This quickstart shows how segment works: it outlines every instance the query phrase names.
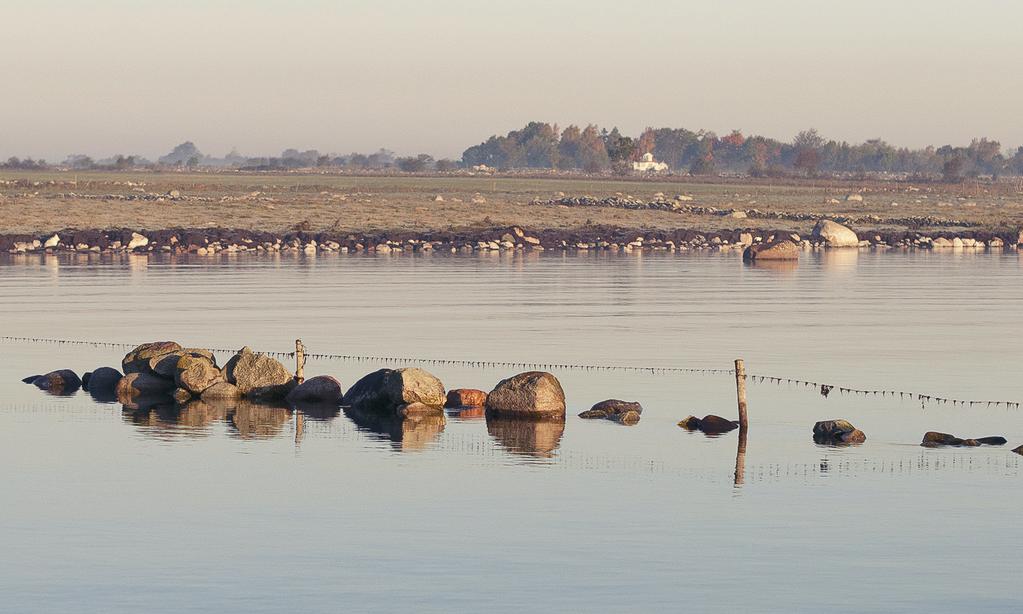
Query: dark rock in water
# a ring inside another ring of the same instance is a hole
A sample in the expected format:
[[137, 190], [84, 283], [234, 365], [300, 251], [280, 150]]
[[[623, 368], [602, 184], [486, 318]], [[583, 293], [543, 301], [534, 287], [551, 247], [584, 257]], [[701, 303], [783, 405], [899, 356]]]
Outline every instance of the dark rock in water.
[[815, 442], [819, 444], [831, 445], [861, 443], [865, 442], [866, 438], [864, 433], [847, 421], [842, 419], [837, 419], [817, 422], [813, 428], [813, 437]]
[[115, 369], [108, 367], [100, 367], [93, 371], [88, 383], [87, 389], [89, 393], [96, 401], [103, 402], [111, 402], [116, 399], [118, 383], [123, 377], [121, 373]]
[[1004, 445], [1008, 441], [1003, 437], [995, 436], [976, 438], [960, 438], [950, 434], [937, 432], [926, 432], [922, 440], [921, 446], [926, 447], [939, 447], [943, 446], [966, 447], [976, 447], [982, 445]]
[[85, 372], [81, 377], [81, 386], [86, 389], [88, 389], [89, 382], [93, 372]]
[[382, 369], [364, 376], [353, 385], [343, 397], [344, 404], [358, 410], [394, 413], [404, 406], [419, 404], [431, 409], [434, 413], [441, 412], [447, 398], [441, 381], [422, 369], [413, 368], [395, 370]]
[[456, 389], [448, 391], [445, 406], [449, 408], [470, 407], [482, 407], [486, 405], [487, 393], [481, 390], [471, 389]]
[[149, 373], [132, 372], [126, 375], [119, 380], [116, 388], [116, 392], [119, 399], [130, 398], [141, 396], [165, 396], [170, 394], [175, 387], [174, 382]]
[[541, 419], [508, 417], [500, 414], [489, 413], [486, 417], [487, 429], [491, 437], [510, 453], [531, 457], [552, 458], [559, 445], [565, 429], [565, 421], [561, 419]]
[[288, 403], [325, 403], [340, 404], [343, 397], [343, 391], [340, 382], [332, 376], [315, 376], [301, 383], [288, 393], [287, 398]]
[[122, 369], [125, 374], [138, 373], [153, 373], [150, 364], [152, 359], [181, 350], [182, 348], [179, 344], [169, 341], [163, 341], [143, 344], [137, 347], [126, 354], [122, 361]]
[[488, 395], [486, 406], [488, 411], [510, 417], [545, 418], [564, 418], [566, 409], [564, 392], [560, 383], [554, 375], [545, 372], [533, 371], [519, 374], [501, 381]]
[[174, 380], [178, 386], [193, 395], [199, 395], [208, 388], [224, 380], [224, 376], [211, 359], [201, 355], [186, 354], [179, 356], [170, 356], [175, 359], [176, 365], [174, 373]]
[[733, 421], [714, 415], [706, 415], [703, 419], [693, 416], [689, 416], [678, 423], [678, 426], [690, 431], [698, 430], [708, 434], [722, 434], [738, 428], [739, 425], [737, 421]]
[[66, 369], [62, 369], [45, 374], [34, 379], [31, 383], [40, 389], [58, 393], [72, 393], [78, 390], [81, 386], [81, 380], [74, 371]]
[[35, 380], [41, 377], [41, 375], [33, 375], [23, 378], [21, 381], [26, 384], [33, 384]]
[[1023, 455], [1023, 445], [1020, 446], [1012, 450], [1012, 452], [1022, 455]]
[[445, 427], [446, 421], [443, 411], [405, 417], [386, 412], [349, 407], [344, 409], [345, 415], [353, 421], [359, 429], [379, 435], [395, 443], [395, 448], [404, 451], [416, 451], [424, 448], [436, 439]]
[[590, 419], [606, 419], [615, 421], [622, 424], [631, 425], [638, 422], [642, 412], [642, 408], [639, 402], [627, 402], [615, 399], [611, 399], [597, 403], [590, 409], [578, 414], [579, 418]]
[[744, 250], [743, 259], [747, 261], [782, 260], [799, 260], [799, 248], [791, 240], [785, 239], [772, 241], [768, 243], [763, 243], [749, 246]]
[[291, 373], [277, 360], [264, 354], [256, 353], [247, 347], [243, 347], [238, 354], [231, 358], [225, 366], [224, 371], [227, 381], [237, 386], [240, 393], [246, 397], [263, 399], [284, 398], [293, 387], [295, 383]]
[[236, 386], [227, 382], [221, 381], [204, 390], [201, 394], [202, 400], [207, 402], [228, 400], [233, 399], [237, 399], [241, 397], [241, 393]]
[[319, 402], [296, 401], [298, 402], [289, 402], [293, 410], [300, 411], [302, 415], [314, 420], [320, 420], [327, 421], [337, 417], [340, 413], [340, 405], [336, 402], [327, 403]]

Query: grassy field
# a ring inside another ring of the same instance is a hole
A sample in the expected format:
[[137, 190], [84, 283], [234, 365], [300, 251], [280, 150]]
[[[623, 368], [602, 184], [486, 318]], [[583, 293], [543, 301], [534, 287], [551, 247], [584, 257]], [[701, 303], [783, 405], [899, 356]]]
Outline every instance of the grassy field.
[[[691, 195], [693, 204], [720, 208], [814, 214], [893, 217], [930, 216], [976, 222], [987, 228], [1023, 226], [1023, 195], [1018, 186], [911, 184], [877, 182], [776, 185], [762, 182], [718, 183], [667, 181], [618, 181], [609, 179], [369, 176], [274, 174], [0, 172], [0, 233], [36, 233], [68, 228], [130, 227], [148, 229], [219, 226], [283, 231], [300, 226], [311, 230], [334, 229], [345, 231], [422, 230], [520, 225], [527, 228], [569, 229], [597, 223], [639, 229], [789, 228], [805, 232], [813, 223], [771, 220], [736, 220], [715, 215], [531, 205], [533, 199], [550, 199], [563, 195], [604, 197], [619, 194], [650, 200], [658, 193]], [[844, 200], [852, 192], [862, 193], [862, 203]], [[173, 191], [180, 193], [177, 199], [163, 197]], [[121, 200], [123, 196], [146, 200]]]

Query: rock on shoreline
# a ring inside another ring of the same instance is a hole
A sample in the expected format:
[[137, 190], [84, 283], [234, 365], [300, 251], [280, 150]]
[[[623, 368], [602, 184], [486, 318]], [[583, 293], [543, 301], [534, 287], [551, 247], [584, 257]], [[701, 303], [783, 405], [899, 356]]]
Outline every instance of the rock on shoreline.
[[[803, 238], [791, 229], [780, 228], [773, 230], [746, 228], [707, 230], [681, 228], [673, 230], [641, 230], [607, 226], [589, 226], [579, 229], [529, 230], [514, 226], [489, 229], [415, 232], [405, 231], [358, 233], [292, 231], [275, 233], [252, 230], [220, 228], [182, 228], [148, 231], [143, 229], [63, 230], [53, 233], [0, 235], [0, 254], [69, 253], [196, 254], [202, 256], [225, 253], [380, 253], [439, 252], [460, 253], [538, 251], [548, 250], [633, 252], [638, 251], [741, 251], [751, 246], [787, 239], [799, 244], [802, 249], [817, 249], [836, 245], [834, 238], [823, 232]], [[856, 232], [854, 228], [846, 228], [843, 244], [851, 246], [854, 236], [858, 245], [889, 249], [982, 249], [1001, 250], [1020, 246], [1020, 230], [1007, 229], [995, 232], [973, 229], [926, 232], [907, 230], [873, 230]]]

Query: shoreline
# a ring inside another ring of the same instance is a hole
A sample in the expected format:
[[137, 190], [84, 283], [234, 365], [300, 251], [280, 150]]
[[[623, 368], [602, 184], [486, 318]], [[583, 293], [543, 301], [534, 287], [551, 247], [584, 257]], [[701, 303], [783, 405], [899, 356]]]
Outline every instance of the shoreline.
[[[243, 252], [333, 252], [340, 253], [445, 252], [457, 253], [523, 251], [740, 251], [749, 246], [786, 238], [805, 250], [829, 248], [824, 240], [802, 235], [791, 229], [766, 230], [753, 228], [737, 228], [729, 230], [709, 230], [682, 228], [669, 231], [601, 226], [571, 230], [561, 229], [534, 229], [512, 226], [481, 229], [417, 232], [405, 230], [365, 232], [311, 231], [270, 232], [233, 228], [177, 228], [154, 230], [126, 228], [82, 230], [68, 229], [51, 233], [0, 234], [0, 254], [53, 253], [192, 253], [200, 255]], [[860, 248], [903, 250], [1016, 250], [1022, 245], [1023, 231], [1006, 229], [997, 231], [965, 229], [956, 231], [927, 232], [904, 230], [863, 230], [856, 232]]]

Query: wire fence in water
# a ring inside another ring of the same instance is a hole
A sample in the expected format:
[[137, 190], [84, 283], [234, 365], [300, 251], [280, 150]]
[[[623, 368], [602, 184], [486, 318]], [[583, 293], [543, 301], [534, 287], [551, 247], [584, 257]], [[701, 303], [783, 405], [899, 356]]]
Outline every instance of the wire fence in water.
[[[580, 371], [645, 373], [655, 375], [679, 374], [700, 375], [735, 375], [735, 369], [692, 367], [581, 364], [465, 359], [451, 359], [330, 353], [315, 353], [306, 351], [305, 358], [354, 362], [373, 362], [393, 364], [413, 364], [475, 368], [505, 368], [541, 370], [576, 370]], [[795, 378], [747, 373], [747, 381], [756, 384], [788, 384], [815, 390], [826, 398], [833, 392], [863, 396], [878, 396], [920, 401], [922, 407], [929, 403], [967, 407], [992, 407], [1019, 408], [1021, 403], [1017, 401], [961, 399], [903, 390], [858, 388]], [[0, 342], [13, 343], [38, 343], [128, 349], [138, 347], [139, 343], [15, 336], [0, 336]], [[260, 350], [264, 354], [278, 358], [294, 358], [297, 352], [268, 351]], [[235, 353], [239, 349], [207, 347], [211, 352]]]

